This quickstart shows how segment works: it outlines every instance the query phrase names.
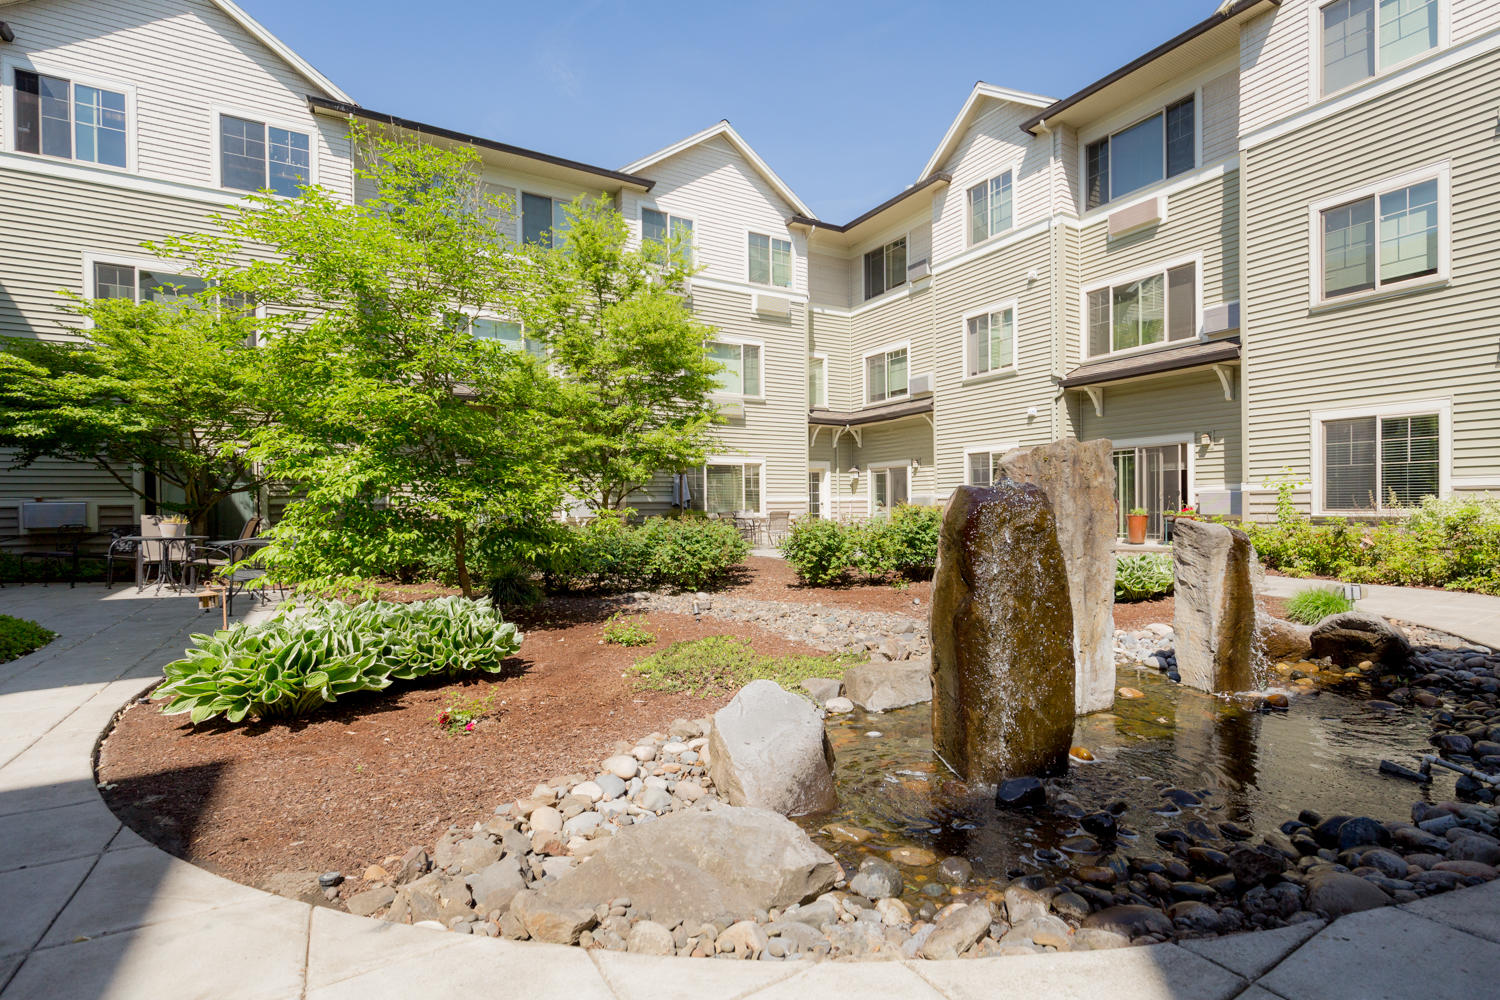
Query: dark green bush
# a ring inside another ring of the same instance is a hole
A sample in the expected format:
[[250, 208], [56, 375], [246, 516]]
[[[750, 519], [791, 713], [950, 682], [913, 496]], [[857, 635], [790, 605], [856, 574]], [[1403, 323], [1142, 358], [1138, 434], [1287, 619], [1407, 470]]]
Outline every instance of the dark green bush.
[[582, 527], [560, 525], [551, 547], [536, 561], [550, 589], [619, 591], [661, 587], [677, 590], [696, 590], [721, 582], [748, 557], [749, 546], [731, 522], [694, 517], [650, 518], [637, 527], [624, 520], [628, 512], [608, 512]]
[[194, 725], [221, 714], [232, 724], [249, 717], [268, 719], [302, 716], [349, 693], [387, 688], [394, 680], [474, 672], [499, 673], [506, 658], [518, 651], [522, 638], [515, 626], [504, 622], [486, 603], [451, 597], [405, 605], [369, 601], [352, 607], [338, 602], [316, 602], [305, 607], [286, 606], [269, 620], [254, 625], [238, 624], [210, 635], [194, 635], [186, 656], [164, 667], [166, 681], [158, 692], [170, 698], [162, 711], [167, 714], [188, 713]]
[[641, 530], [648, 553], [652, 583], [676, 590], [698, 590], [721, 582], [736, 567], [742, 564], [749, 553], [749, 545], [732, 522], [691, 517], [650, 519]]
[[848, 572], [855, 558], [854, 537], [849, 527], [833, 521], [815, 518], [802, 518], [794, 523], [787, 537], [781, 544], [781, 550], [803, 583], [814, 586], [824, 586], [840, 582]]
[[0, 664], [28, 654], [46, 645], [56, 637], [55, 633], [32, 621], [6, 615], [0, 615]]

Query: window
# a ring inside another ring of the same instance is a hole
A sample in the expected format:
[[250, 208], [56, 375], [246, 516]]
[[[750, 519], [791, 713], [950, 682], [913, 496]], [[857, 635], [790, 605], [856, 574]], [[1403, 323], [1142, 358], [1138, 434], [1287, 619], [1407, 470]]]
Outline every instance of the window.
[[561, 246], [569, 223], [565, 210], [568, 203], [559, 199], [527, 193], [522, 194], [522, 242], [551, 247]]
[[988, 487], [1000, 479], [999, 463], [1002, 453], [997, 451], [970, 452], [967, 457], [967, 484]]
[[793, 283], [793, 254], [791, 241], [751, 232], [748, 237], [748, 257], [749, 261], [748, 280], [752, 283], [791, 288]]
[[476, 317], [470, 321], [470, 332], [477, 339], [492, 340], [510, 349], [523, 350], [535, 357], [544, 358], [546, 354], [546, 346], [542, 341], [524, 336], [522, 324], [485, 317]]
[[1090, 357], [1167, 342], [1192, 339], [1197, 335], [1196, 298], [1196, 265], [1190, 263], [1130, 282], [1088, 292], [1088, 346]]
[[907, 255], [907, 242], [904, 236], [864, 254], [865, 300], [906, 283]]
[[1195, 138], [1195, 102], [1193, 97], [1188, 97], [1129, 127], [1088, 145], [1086, 151], [1086, 184], [1087, 208], [1093, 208], [1119, 197], [1192, 169], [1196, 161]]
[[708, 347], [709, 357], [723, 365], [723, 370], [717, 374], [722, 394], [749, 397], [758, 397], [762, 395], [761, 364], [761, 349], [760, 345], [725, 342], [709, 342]]
[[1010, 229], [1012, 225], [1012, 173], [1008, 171], [999, 176], [970, 188], [968, 192], [969, 227], [969, 240], [971, 244], [976, 244]]
[[904, 465], [871, 469], [871, 493], [872, 513], [888, 511], [901, 504], [908, 502], [909, 497], [908, 480], [908, 467]]
[[69, 80], [18, 69], [14, 71], [15, 147], [18, 152], [38, 154], [123, 168], [127, 165], [126, 97], [123, 93], [74, 83]]
[[808, 390], [810, 407], [827, 407], [827, 383], [826, 358], [814, 356], [809, 359], [809, 383]]
[[1323, 507], [1332, 511], [1380, 511], [1418, 504], [1424, 496], [1434, 495], [1440, 492], [1440, 419], [1437, 413], [1330, 420], [1323, 422]]
[[1438, 43], [1439, 0], [1337, 0], [1322, 7], [1322, 92], [1325, 96], [1347, 88], [1436, 47]]
[[1116, 474], [1115, 495], [1118, 534], [1123, 537], [1127, 529], [1126, 518], [1131, 510], [1145, 508], [1148, 518], [1147, 539], [1165, 540], [1170, 534], [1170, 526], [1163, 515], [1163, 511], [1183, 509], [1191, 502], [1187, 443], [1170, 444], [1114, 449], [1113, 460]]
[[809, 473], [808, 504], [808, 515], [813, 518], [821, 518], [823, 512], [822, 491], [822, 486], [825, 473], [819, 469], [811, 469]]
[[867, 356], [865, 360], [866, 403], [875, 403], [908, 395], [908, 349], [903, 347]]
[[1014, 367], [1015, 361], [1015, 313], [1013, 307], [969, 317], [966, 321], [966, 346], [968, 362], [967, 372], [970, 377]]
[[201, 278], [126, 265], [97, 262], [93, 266], [93, 298], [100, 299], [126, 298], [138, 302], [156, 302], [163, 305], [188, 304], [191, 297], [206, 290], [209, 285]]
[[310, 135], [229, 115], [220, 115], [220, 160], [221, 186], [235, 190], [256, 191], [267, 189], [278, 195], [295, 198], [301, 187], [311, 184]]
[[665, 246], [670, 238], [680, 247], [689, 262], [693, 259], [693, 246], [694, 224], [692, 220], [669, 215], [654, 209], [642, 207], [641, 211], [642, 233], [643, 243]]
[[1440, 252], [1441, 238], [1440, 177], [1431, 177], [1406, 186], [1397, 187], [1319, 210], [1321, 239], [1322, 297], [1328, 299], [1360, 292], [1376, 291], [1412, 279], [1439, 274], [1442, 265]]
[[757, 464], [710, 464], [706, 468], [705, 510], [709, 513], [730, 513], [742, 511], [757, 512], [761, 511], [761, 467]]

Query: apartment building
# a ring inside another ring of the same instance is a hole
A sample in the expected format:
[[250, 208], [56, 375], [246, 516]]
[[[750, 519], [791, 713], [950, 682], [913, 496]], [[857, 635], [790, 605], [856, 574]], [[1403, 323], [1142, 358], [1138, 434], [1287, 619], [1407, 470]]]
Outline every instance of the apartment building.
[[[56, 291], [153, 297], [182, 264], [146, 257], [140, 241], [212, 226], [211, 215], [261, 185], [288, 192], [312, 182], [356, 198], [347, 134], [360, 119], [480, 151], [488, 182], [517, 204], [503, 225], [515, 240], [553, 240], [563, 203], [581, 193], [611, 196], [641, 239], [684, 233], [694, 246], [693, 309], [718, 331], [707, 350], [725, 366], [716, 451], [704, 469], [668, 470], [633, 504], [866, 518], [901, 502], [941, 502], [959, 483], [987, 483], [1002, 452], [1067, 436], [1113, 440], [1120, 506], [1158, 512], [1184, 505], [1247, 517], [1266, 514], [1285, 468], [1308, 512], [1376, 514], [1429, 493], [1500, 489], [1496, 309], [1500, 296], [1492, 221], [1500, 212], [1500, 6], [1489, 0], [1247, 0], [1233, 4], [1063, 100], [981, 83], [967, 96], [939, 146], [907, 189], [845, 224], [820, 220], [726, 121], [616, 170], [585, 164], [362, 107], [228, 0], [0, 0], [0, 334], [75, 337]], [[102, 472], [45, 463], [0, 475], [0, 535], [21, 499], [87, 499], [103, 526], [132, 521], [141, 505]], [[475, 332], [524, 346], [525, 332], [502, 316], [476, 316]]]

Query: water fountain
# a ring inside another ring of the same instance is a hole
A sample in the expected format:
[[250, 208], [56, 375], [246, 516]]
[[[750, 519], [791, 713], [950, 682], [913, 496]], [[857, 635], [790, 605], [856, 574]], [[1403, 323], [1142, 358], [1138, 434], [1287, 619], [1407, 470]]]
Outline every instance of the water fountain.
[[1254, 584], [1257, 567], [1253, 547], [1245, 533], [1217, 524], [1179, 519], [1174, 526], [1173, 555], [1175, 586], [1174, 628], [1178, 668], [1184, 685], [1211, 693], [1234, 693], [1260, 688], [1255, 669], [1255, 632], [1256, 616]]

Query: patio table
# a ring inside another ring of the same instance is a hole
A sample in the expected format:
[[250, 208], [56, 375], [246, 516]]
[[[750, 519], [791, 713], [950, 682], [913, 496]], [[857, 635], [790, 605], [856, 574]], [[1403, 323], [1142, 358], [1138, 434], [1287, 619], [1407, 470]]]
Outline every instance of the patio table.
[[147, 543], [160, 543], [160, 557], [154, 561], [159, 569], [155, 588], [159, 591], [164, 581], [171, 590], [180, 590], [184, 584], [181, 579], [174, 579], [174, 564], [183, 567], [188, 590], [196, 590], [196, 577], [191, 559], [194, 544], [208, 540], [207, 535], [154, 536], [127, 535], [121, 537], [116, 541], [133, 542], [136, 546], [136, 580], [138, 592], [144, 591], [145, 573], [148, 562], [145, 557]]

